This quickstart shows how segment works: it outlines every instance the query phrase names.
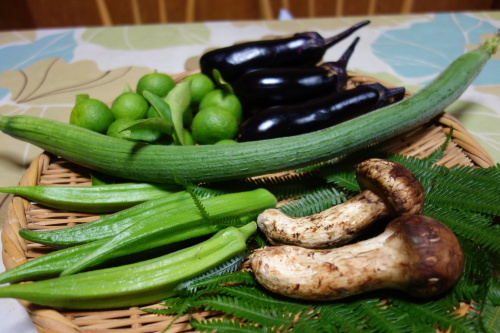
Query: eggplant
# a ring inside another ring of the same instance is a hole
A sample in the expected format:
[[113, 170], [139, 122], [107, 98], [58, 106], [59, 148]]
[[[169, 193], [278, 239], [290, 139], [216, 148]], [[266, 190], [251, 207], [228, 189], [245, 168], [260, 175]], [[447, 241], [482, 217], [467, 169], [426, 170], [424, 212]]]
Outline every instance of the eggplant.
[[214, 70], [218, 71], [221, 77], [225, 82], [230, 84], [235, 81], [243, 74], [250, 71], [262, 68], [285, 67], [308, 66], [313, 66], [319, 63], [328, 49], [337, 43], [349, 36], [360, 28], [370, 23], [370, 21], [365, 20], [350, 27], [344, 31], [330, 38], [323, 38], [318, 32], [306, 32], [298, 33], [290, 37], [271, 40], [254, 41], [242, 43], [209, 51], [202, 55], [199, 62], [201, 72], [215, 80], [218, 80], [213, 74]]
[[241, 127], [237, 139], [240, 142], [271, 139], [281, 137], [287, 137], [319, 130], [329, 127], [377, 109], [389, 102], [393, 102], [403, 98], [405, 91], [404, 87], [391, 88], [389, 89], [378, 83], [360, 85], [354, 88], [337, 92], [299, 104], [280, 106], [267, 109], [249, 118]]
[[241, 76], [242, 77], [231, 85], [235, 94], [240, 101], [244, 109], [247, 110], [266, 108], [273, 106], [303, 102], [326, 94], [343, 90], [348, 80], [346, 66], [360, 38], [358, 36], [336, 62], [327, 62], [315, 67], [269, 68], [260, 69], [249, 72]]

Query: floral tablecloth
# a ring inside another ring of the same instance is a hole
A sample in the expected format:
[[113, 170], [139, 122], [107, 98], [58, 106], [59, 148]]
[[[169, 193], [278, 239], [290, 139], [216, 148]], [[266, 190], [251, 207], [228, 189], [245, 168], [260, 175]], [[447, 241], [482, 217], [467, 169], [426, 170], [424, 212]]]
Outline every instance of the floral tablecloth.
[[[126, 84], [134, 86], [139, 77], [154, 70], [171, 74], [197, 69], [199, 56], [208, 49], [230, 45], [238, 42], [286, 35], [303, 31], [317, 31], [325, 37], [333, 35], [351, 25], [369, 18], [371, 23], [326, 53], [324, 61], [335, 61], [356, 35], [362, 38], [348, 66], [349, 70], [376, 77], [391, 84], [402, 85], [414, 92], [430, 81], [458, 56], [478, 46], [481, 42], [495, 34], [500, 26], [500, 12], [474, 12], [395, 16], [355, 17], [265, 21], [215, 22], [202, 23], [107, 27], [88, 27], [0, 32], [0, 115], [23, 114], [67, 121], [77, 93], [86, 93], [95, 98], [110, 102], [123, 90]], [[468, 90], [447, 111], [456, 117], [498, 163], [500, 158], [500, 51], [490, 61]], [[40, 153], [40, 149], [0, 133], [0, 186], [15, 185], [33, 158]], [[15, 300], [0, 300], [1, 332], [30, 332], [35, 330], [23, 310]], [[0, 194], [0, 227], [6, 217], [6, 209], [10, 196]]]

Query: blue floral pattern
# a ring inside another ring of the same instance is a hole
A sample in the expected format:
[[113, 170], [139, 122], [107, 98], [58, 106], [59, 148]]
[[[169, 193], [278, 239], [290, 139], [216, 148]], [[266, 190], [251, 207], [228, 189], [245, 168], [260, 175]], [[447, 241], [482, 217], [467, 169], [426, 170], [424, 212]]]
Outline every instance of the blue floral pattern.
[[[405, 78], [414, 78], [421, 79], [420, 84], [424, 84], [439, 73], [456, 58], [468, 51], [465, 46], [475, 47], [481, 43], [481, 37], [487, 34], [491, 34], [497, 32], [497, 27], [471, 14], [458, 13], [456, 14], [435, 14], [431, 22], [421, 22], [415, 23], [404, 29], [392, 29], [381, 34], [372, 46], [373, 53], [393, 68], [395, 72]], [[473, 83], [475, 85], [500, 85], [500, 60], [491, 59], [483, 71]], [[448, 42], [453, 39], [453, 43]]]

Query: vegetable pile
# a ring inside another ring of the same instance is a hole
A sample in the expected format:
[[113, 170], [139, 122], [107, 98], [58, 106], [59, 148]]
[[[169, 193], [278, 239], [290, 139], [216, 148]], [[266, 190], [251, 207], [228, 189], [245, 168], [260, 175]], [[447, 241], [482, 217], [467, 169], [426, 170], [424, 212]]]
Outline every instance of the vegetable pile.
[[[419, 171], [417, 161], [393, 162], [394, 155], [353, 161], [346, 157], [430, 121], [461, 95], [496, 50], [500, 39], [496, 36], [477, 49], [461, 56], [420, 92], [402, 100], [404, 88], [387, 88], [377, 84], [345, 89], [347, 63], [359, 39], [355, 39], [340, 60], [317, 66], [326, 49], [368, 23], [364, 21], [329, 39], [308, 32], [278, 40], [246, 43], [205, 53], [200, 60], [201, 73], [159, 88], [140, 79], [134, 92], [129, 89], [115, 99], [110, 108], [79, 94], [70, 124], [25, 116], [0, 116], [0, 130], [95, 172], [118, 178], [119, 184], [103, 184], [85, 188], [0, 188], [53, 208], [105, 214], [95, 221], [58, 230], [19, 230], [22, 238], [54, 248], [52, 252], [0, 274], [0, 283], [12, 283], [0, 289], [0, 297], [13, 297], [52, 307], [94, 309], [141, 305], [163, 300], [168, 309], [156, 313], [182, 313], [192, 308], [217, 309], [237, 316], [242, 313], [229, 312], [231, 306], [211, 307], [211, 297], [222, 295], [219, 304], [238, 297], [270, 300], [279, 308], [270, 322], [239, 315], [261, 331], [312, 330], [328, 321], [329, 305], [315, 305], [304, 301], [334, 301], [377, 290], [396, 289], [414, 297], [435, 298], [450, 294], [458, 283], [486, 283], [476, 276], [464, 253], [472, 248], [485, 248], [488, 255], [499, 255], [494, 243], [470, 236], [450, 224], [450, 217], [432, 206], [438, 183], [455, 169], [426, 174], [442, 151], [435, 153]], [[329, 206], [315, 205], [313, 213], [293, 217], [286, 209], [301, 201], [304, 193], [282, 193], [265, 183], [248, 178], [307, 166], [312, 169], [297, 173], [303, 182]], [[234, 129], [230, 137], [199, 130], [196, 119], [204, 118], [216, 108], [240, 125], [238, 141]], [[83, 102], [113, 115], [98, 118], [110, 124], [105, 128], [85, 125], [80, 116], [84, 109]], [[472, 212], [490, 221], [498, 212], [498, 197], [482, 193], [477, 200], [485, 199], [487, 208]], [[340, 164], [356, 170], [347, 183], [358, 183], [355, 191], [334, 181]], [[258, 248], [249, 256], [250, 278], [245, 272], [222, 274], [235, 271], [256, 243]], [[152, 73], [157, 80], [170, 83], [168, 76]], [[480, 297], [476, 284], [467, 294]], [[292, 88], [307, 94], [282, 94]], [[243, 188], [238, 180], [247, 180], [252, 188]], [[316, 83], [300, 86], [305, 77]], [[220, 327], [236, 325], [223, 319]], [[491, 169], [491, 177], [498, 177], [498, 168]], [[291, 202], [278, 207], [278, 201], [286, 199]], [[397, 307], [399, 299], [393, 299], [390, 307]], [[463, 293], [457, 299], [470, 301]], [[471, 179], [479, 171], [469, 170]], [[300, 174], [316, 180], [302, 180]], [[295, 304], [288, 297], [303, 300]], [[203, 324], [192, 322], [201, 331]], [[366, 327], [377, 328], [366, 320]], [[479, 175], [481, 185], [488, 185]]]

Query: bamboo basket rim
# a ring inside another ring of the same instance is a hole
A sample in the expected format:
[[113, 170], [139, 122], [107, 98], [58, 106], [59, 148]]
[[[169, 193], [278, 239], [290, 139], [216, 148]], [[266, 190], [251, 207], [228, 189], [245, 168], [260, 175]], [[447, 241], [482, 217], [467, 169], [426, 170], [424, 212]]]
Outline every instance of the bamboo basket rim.
[[[20, 300], [38, 331], [43, 333], [54, 332], [122, 332], [127, 333], [160, 332], [173, 321], [174, 316], [160, 316], [143, 312], [143, 308], [160, 307], [158, 303], [144, 306], [121, 309], [93, 311], [81, 311], [61, 310], [40, 306]], [[424, 157], [443, 144], [451, 131], [451, 140], [445, 151], [445, 156], [437, 163], [449, 167], [461, 165], [485, 168], [496, 165], [492, 158], [460, 123], [455, 117], [445, 112], [428, 123], [389, 140], [388, 150], [409, 156]], [[30, 259], [44, 254], [39, 245], [26, 241], [18, 235], [19, 230], [44, 220], [51, 221], [55, 220], [54, 228], [66, 227], [92, 220], [96, 216], [47, 209], [15, 195], [9, 204], [6, 221], [2, 230], [3, 260], [6, 270], [15, 267]], [[48, 153], [44, 152], [35, 158], [20, 180], [19, 185], [23, 186], [46, 185], [58, 186], [71, 185], [89, 186], [90, 181], [85, 169]], [[193, 332], [189, 323], [191, 318], [200, 319], [220, 316], [218, 312], [199, 312], [190, 316], [186, 315], [176, 319], [168, 332]], [[349, 72], [349, 84], [353, 86], [363, 83], [381, 83], [388, 87], [392, 85], [372, 77]], [[174, 80], [179, 81], [186, 76], [198, 71], [191, 71], [175, 75]]]

